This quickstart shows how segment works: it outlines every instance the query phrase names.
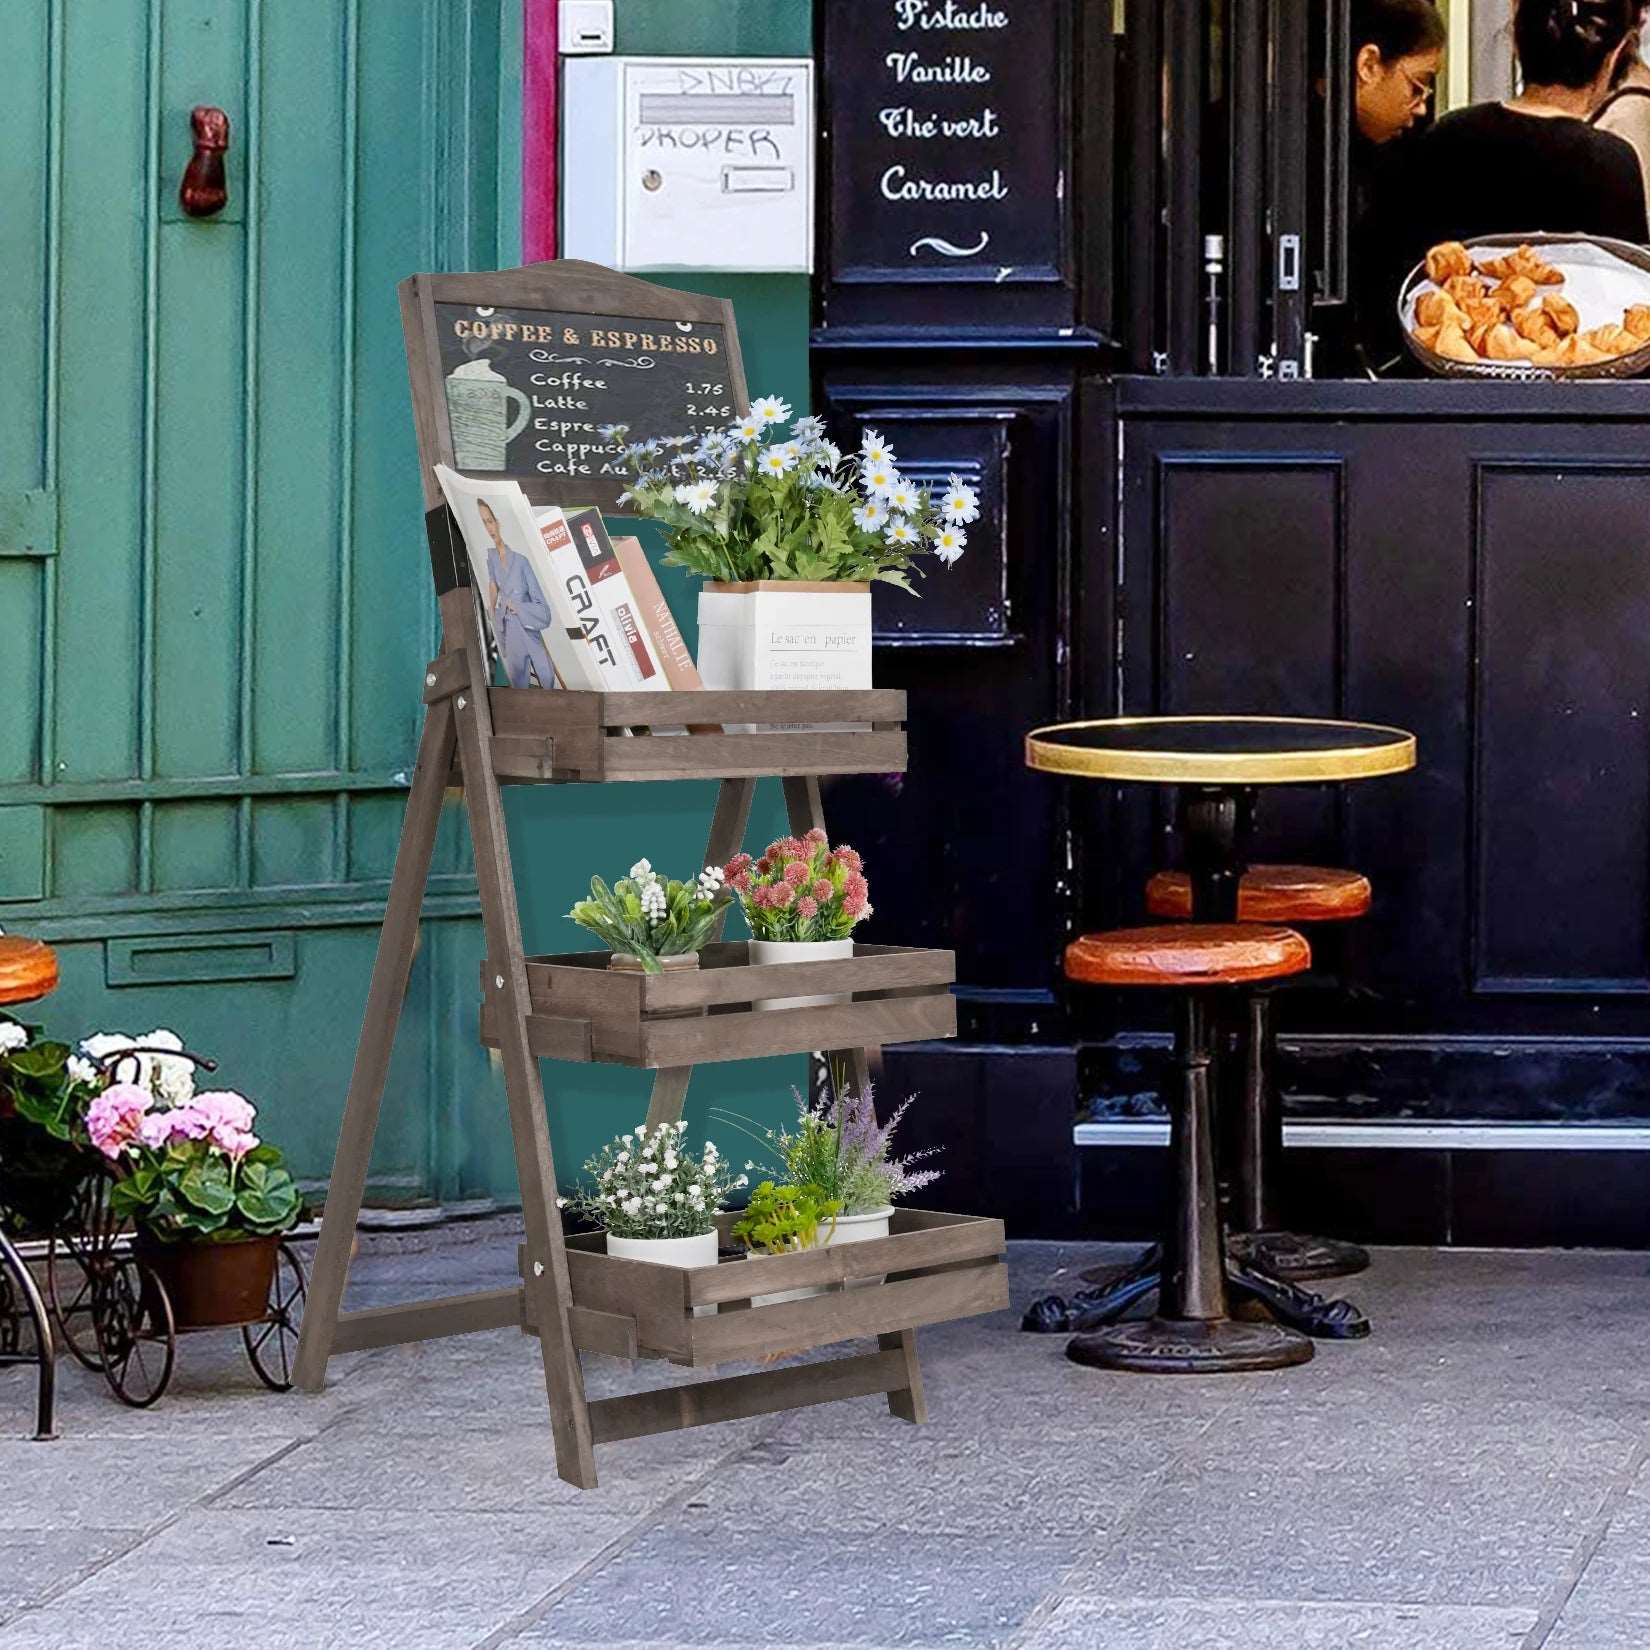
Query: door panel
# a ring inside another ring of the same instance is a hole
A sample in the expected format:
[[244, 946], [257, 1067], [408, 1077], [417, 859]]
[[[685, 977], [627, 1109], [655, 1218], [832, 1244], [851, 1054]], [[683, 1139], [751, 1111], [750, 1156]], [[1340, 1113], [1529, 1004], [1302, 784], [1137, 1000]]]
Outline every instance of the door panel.
[[[0, 244], [0, 694], [13, 713], [0, 718], [0, 926], [27, 927], [63, 948], [65, 981], [48, 1014], [64, 1033], [175, 1023], [271, 1109], [270, 1129], [312, 1181], [328, 1166], [418, 732], [418, 676], [435, 643], [395, 283], [414, 269], [489, 267], [497, 262], [499, 21], [470, 0], [380, 6], [365, 0], [18, 0], [0, 76], [0, 162], [8, 229]], [[467, 1101], [433, 1097], [438, 1081], [492, 1103], [498, 1085], [456, 1015], [422, 1016], [417, 1005], [472, 998], [480, 948], [465, 832], [448, 820], [394, 1084], [403, 1098], [375, 1171], [381, 1195], [408, 1200], [510, 1191], [508, 1158], [440, 1136], [476, 1126]], [[189, 219], [176, 201], [198, 103], [229, 113], [228, 207], [208, 220]], [[202, 933], [233, 958], [238, 933], [270, 938], [282, 970], [248, 979], [244, 964], [163, 981], [124, 968], [126, 952], [164, 954], [168, 939]]]

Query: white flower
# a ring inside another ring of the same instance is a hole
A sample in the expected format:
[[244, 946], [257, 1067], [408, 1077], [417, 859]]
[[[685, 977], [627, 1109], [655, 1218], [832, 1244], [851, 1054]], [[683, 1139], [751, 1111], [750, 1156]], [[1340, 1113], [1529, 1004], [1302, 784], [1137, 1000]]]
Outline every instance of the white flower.
[[714, 481], [706, 479], [677, 485], [674, 490], [675, 499], [695, 516], [701, 516], [707, 513], [716, 503], [718, 489]]
[[958, 526], [973, 522], [979, 515], [979, 498], [977, 490], [963, 481], [957, 474], [951, 474], [948, 479], [946, 492], [940, 504], [940, 510], [946, 521]]
[[881, 501], [875, 498], [870, 498], [853, 511], [853, 520], [856, 526], [865, 531], [876, 531], [885, 525], [887, 513]]
[[651, 921], [656, 922], [664, 920], [668, 910], [668, 895], [662, 883], [655, 879], [642, 885], [640, 899], [642, 914]]
[[732, 1183], [737, 1187], [746, 1187], [749, 1183], [748, 1176], [742, 1174]]
[[644, 884], [656, 876], [649, 861], [644, 858], [637, 862], [630, 868], [629, 875], [631, 879]]
[[708, 865], [699, 875], [697, 890], [700, 898], [706, 900], [714, 900], [725, 884], [725, 874], [722, 868]]
[[903, 518], [895, 518], [889, 523], [884, 536], [888, 543], [902, 546], [915, 545], [920, 541], [916, 530], [909, 521]]
[[[645, 1122], [635, 1126], [635, 1134], [639, 1137], [645, 1137], [649, 1126]], [[628, 1142], [631, 1136], [625, 1135], [624, 1138]], [[641, 862], [645, 865], [645, 861]]]
[[633, 1196], [623, 1202], [621, 1206], [625, 1214], [635, 1217], [639, 1213], [642, 1207], [642, 1200], [640, 1196]]
[[678, 1133], [685, 1133], [688, 1126], [685, 1119], [678, 1121], [675, 1126]]
[[76, 1055], [70, 1055], [67, 1061], [67, 1069], [70, 1076], [75, 1082], [88, 1085], [101, 1081], [101, 1072], [94, 1062]]
[[12, 1021], [0, 1022], [0, 1054], [8, 1053], [26, 1046], [29, 1041], [29, 1032], [21, 1025]]
[[791, 407], [779, 397], [768, 396], [759, 398], [751, 406], [751, 417], [760, 419], [764, 425], [784, 422], [790, 417]]
[[814, 415], [807, 415], [797, 420], [793, 428], [794, 435], [800, 440], [817, 440], [823, 436], [825, 426], [822, 418]]
[[887, 492], [885, 497], [888, 508], [892, 511], [907, 515], [914, 514], [920, 505], [916, 489], [905, 478], [897, 478], [896, 483]]
[[934, 553], [938, 559], [947, 565], [951, 565], [961, 557], [968, 542], [966, 533], [960, 528], [946, 525], [941, 530], [935, 542]]
[[598, 425], [597, 435], [605, 442], [622, 441], [629, 433], [629, 427], [621, 423]]
[[568, 1205], [568, 1199], [563, 1196], [558, 1196], [556, 1200], [556, 1205], [558, 1209], [565, 1209]]
[[783, 475], [795, 468], [797, 463], [795, 455], [785, 447], [771, 446], [764, 450], [760, 459], [760, 467], [767, 473], [773, 475]]
[[829, 468], [834, 469], [841, 462], [842, 456], [841, 449], [828, 440], [821, 440], [815, 450]]
[[684, 1195], [681, 1191], [677, 1191], [672, 1194], [672, 1201], [679, 1204], [684, 1201]]
[[753, 413], [731, 426], [733, 435], [739, 441], [750, 443], [758, 441], [765, 426], [762, 420]]
[[902, 479], [890, 463], [868, 462], [861, 468], [861, 486], [867, 493], [885, 498], [895, 488], [903, 484]]
[[863, 433], [861, 448], [861, 455], [866, 465], [885, 465], [892, 469], [896, 461], [895, 451], [884, 444], [881, 436], [875, 429], [866, 429]]
[[667, 1150], [665, 1158], [665, 1168], [670, 1171], [674, 1171], [678, 1165], [678, 1156], [672, 1151]]

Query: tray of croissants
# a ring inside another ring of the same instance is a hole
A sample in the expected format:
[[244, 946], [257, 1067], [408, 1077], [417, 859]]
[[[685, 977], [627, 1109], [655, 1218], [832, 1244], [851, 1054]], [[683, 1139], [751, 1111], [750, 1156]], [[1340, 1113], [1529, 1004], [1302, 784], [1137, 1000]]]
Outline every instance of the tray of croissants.
[[1650, 371], [1650, 255], [1644, 248], [1613, 240], [1569, 235], [1513, 235], [1443, 243], [1431, 248], [1401, 289], [1398, 310], [1411, 353], [1429, 370], [1444, 376], [1492, 377], [1625, 378]]

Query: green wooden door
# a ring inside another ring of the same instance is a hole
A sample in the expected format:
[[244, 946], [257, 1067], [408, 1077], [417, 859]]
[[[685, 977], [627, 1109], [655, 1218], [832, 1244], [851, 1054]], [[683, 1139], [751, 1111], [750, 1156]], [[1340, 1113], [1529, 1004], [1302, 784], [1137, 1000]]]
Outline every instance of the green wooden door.
[[[46, 1013], [57, 1034], [173, 1025], [263, 1105], [268, 1129], [311, 1183], [327, 1174], [416, 739], [420, 672], [435, 642], [394, 283], [409, 271], [497, 264], [499, 19], [517, 8], [451, 0], [11, 0], [0, 80], [0, 341], [0, 925], [60, 943], [65, 981]], [[375, 1202], [456, 1204], [513, 1188], [505, 1131], [468, 1124], [497, 1099], [472, 1023], [480, 940], [461, 820], [454, 812], [441, 853], [376, 1167]], [[229, 112], [228, 207], [212, 220], [190, 220], [176, 202], [196, 103]]]

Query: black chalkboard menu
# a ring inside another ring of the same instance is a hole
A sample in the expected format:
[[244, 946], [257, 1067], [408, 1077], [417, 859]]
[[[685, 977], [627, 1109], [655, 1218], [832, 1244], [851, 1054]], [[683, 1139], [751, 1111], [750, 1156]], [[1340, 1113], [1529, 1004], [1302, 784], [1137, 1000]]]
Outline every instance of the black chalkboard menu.
[[1071, 0], [825, 0], [822, 8], [829, 161], [828, 279], [844, 296], [850, 286], [904, 287], [963, 282], [1004, 289], [1070, 281], [1072, 37]]
[[581, 261], [564, 260], [500, 272], [415, 276], [401, 287], [421, 448], [427, 467], [441, 461], [469, 475], [509, 475], [537, 504], [594, 505], [613, 512], [630, 478], [618, 442], [599, 433], [606, 426], [627, 425], [630, 441], [722, 427], [749, 407], [732, 311], [727, 301], [677, 292]]

